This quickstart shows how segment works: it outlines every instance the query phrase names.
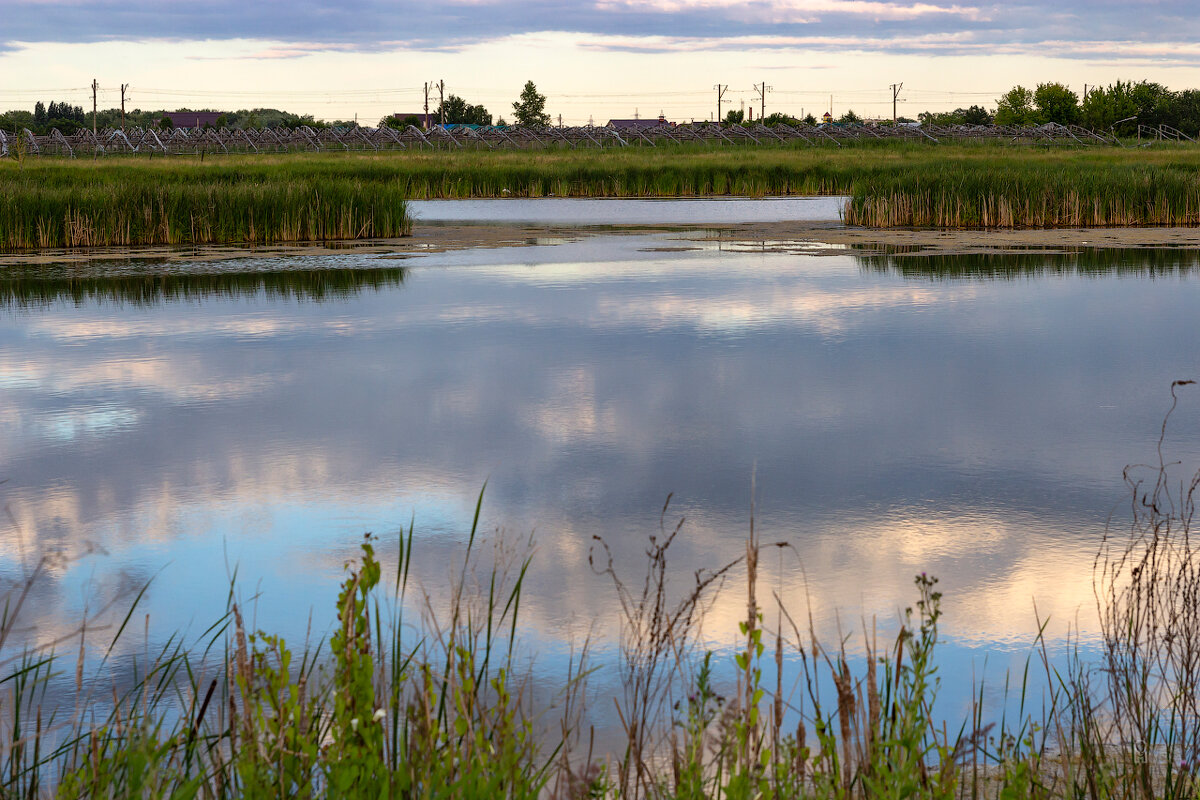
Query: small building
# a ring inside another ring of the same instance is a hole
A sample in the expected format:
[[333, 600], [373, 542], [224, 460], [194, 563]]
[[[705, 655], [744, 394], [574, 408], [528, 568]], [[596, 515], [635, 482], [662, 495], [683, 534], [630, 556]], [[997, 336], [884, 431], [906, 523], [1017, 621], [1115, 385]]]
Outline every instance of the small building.
[[832, 123], [835, 120], [830, 112], [825, 112], [822, 117], [822, 122], [826, 124]]
[[169, 119], [173, 127], [191, 129], [207, 127], [218, 127], [217, 120], [226, 115], [226, 112], [200, 111], [176, 111], [165, 113], [164, 117]]
[[663, 125], [676, 126], [676, 123], [667, 121], [665, 116], [661, 114], [658, 118], [640, 119], [610, 119], [605, 127], [616, 130], [626, 130], [626, 131], [651, 129]]

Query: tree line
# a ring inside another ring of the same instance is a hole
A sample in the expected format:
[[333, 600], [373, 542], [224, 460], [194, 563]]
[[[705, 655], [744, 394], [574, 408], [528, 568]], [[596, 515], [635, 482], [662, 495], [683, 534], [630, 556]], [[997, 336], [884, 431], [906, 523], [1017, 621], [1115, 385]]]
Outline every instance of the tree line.
[[[1174, 91], [1154, 81], [1118, 81], [1106, 87], [1089, 87], [1083, 97], [1061, 83], [1040, 83], [1033, 90], [1018, 84], [1000, 97], [993, 111], [978, 105], [947, 112], [921, 112], [916, 119], [900, 117], [898, 122], [928, 125], [1009, 125], [1072, 124], [1125, 136], [1135, 135], [1140, 125], [1173, 127], [1190, 136], [1200, 136], [1200, 89]], [[26, 129], [43, 136], [56, 128], [67, 135], [92, 125], [91, 115], [80, 106], [60, 101], [36, 102], [33, 111], [13, 110], [0, 114], [0, 129], [13, 133]], [[311, 115], [300, 115], [269, 108], [223, 112], [212, 127], [234, 129], [291, 128], [306, 125], [315, 128], [356, 126], [358, 122], [347, 120], [320, 122]], [[428, 115], [431, 122], [485, 126], [508, 124], [503, 117], [496, 118], [482, 105], [473, 104], [452, 93]], [[530, 80], [512, 105], [514, 125], [545, 126], [551, 121], [545, 110], [547, 99]], [[126, 126], [171, 128], [170, 112], [133, 110], [124, 114]], [[810, 113], [801, 118], [776, 111], [760, 121], [767, 125], [806, 123], [814, 126], [819, 121]], [[408, 125], [424, 126], [424, 115], [388, 115], [377, 124], [402, 129]], [[102, 128], [121, 127], [123, 117], [119, 108], [98, 111], [95, 124]], [[745, 111], [730, 110], [721, 121], [728, 126], [745, 122]], [[860, 124], [864, 120], [850, 109], [834, 121], [841, 124]]]

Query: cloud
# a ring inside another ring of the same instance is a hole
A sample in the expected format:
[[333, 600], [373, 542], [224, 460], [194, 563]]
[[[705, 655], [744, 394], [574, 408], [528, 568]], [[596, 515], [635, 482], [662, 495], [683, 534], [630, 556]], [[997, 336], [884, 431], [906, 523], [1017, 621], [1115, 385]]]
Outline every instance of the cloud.
[[1195, 63], [1200, 28], [1190, 3], [1177, 0], [1122, 2], [1073, 0], [1011, 4], [877, 0], [541, 0], [454, 0], [437, 4], [369, 0], [242, 3], [234, 0], [202, 0], [141, 6], [106, 0], [11, 0], [6, 3], [0, 52], [22, 43], [124, 41], [207, 41], [252, 40], [273, 43], [249, 57], [267, 59], [294, 58], [320, 52], [393, 50], [452, 51], [482, 42], [533, 33], [562, 32], [591, 37], [609, 50], [669, 53], [673, 41], [680, 47], [723, 48], [746, 46], [940, 54], [1012, 52], [1123, 61], [1147, 59], [1175, 63]]

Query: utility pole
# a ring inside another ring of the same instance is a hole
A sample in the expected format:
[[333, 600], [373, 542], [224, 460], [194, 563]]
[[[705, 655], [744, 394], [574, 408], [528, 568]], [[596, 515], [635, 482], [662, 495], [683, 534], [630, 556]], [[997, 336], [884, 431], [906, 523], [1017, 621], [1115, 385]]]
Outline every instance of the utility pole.
[[121, 123], [122, 131], [124, 131], [126, 122], [125, 111], [125, 94], [130, 84], [121, 84]]
[[897, 103], [900, 90], [904, 87], [902, 82], [898, 84], [892, 84], [890, 88], [891, 88], [893, 95], [893, 121], [894, 123], [898, 121], [897, 110]]
[[765, 81], [761, 84], [755, 84], [754, 88], [760, 99], [760, 123], [765, 117], [765, 96], [768, 91], [773, 91], [773, 87], [767, 85]]
[[439, 121], [443, 128], [446, 122], [445, 117], [445, 105], [444, 107], [445, 98], [444, 94], [445, 84], [444, 80], [440, 80], [437, 85], [439, 92]]
[[429, 82], [425, 82], [424, 87], [424, 130], [429, 130], [429, 96], [430, 86]]
[[96, 79], [94, 79], [92, 84], [93, 98], [93, 131], [94, 137], [97, 136], [97, 97], [98, 83]]
[[729, 87], [727, 84], [723, 85], [719, 83], [713, 87], [717, 92], [717, 115], [716, 120], [719, 125], [721, 121], [721, 105], [724, 94], [726, 93]]

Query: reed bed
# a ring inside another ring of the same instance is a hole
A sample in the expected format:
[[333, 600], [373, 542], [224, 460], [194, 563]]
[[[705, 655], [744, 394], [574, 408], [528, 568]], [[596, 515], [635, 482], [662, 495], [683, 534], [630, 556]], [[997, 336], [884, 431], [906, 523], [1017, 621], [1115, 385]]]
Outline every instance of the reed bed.
[[199, 165], [142, 169], [132, 162], [103, 169], [86, 164], [23, 165], [19, 168], [0, 169], [0, 250], [11, 252], [39, 249], [152, 245], [257, 244], [401, 237], [412, 233], [404, 186], [394, 180], [365, 181], [357, 177], [329, 175], [316, 178], [279, 169], [250, 175], [239, 170]]
[[1085, 163], [1025, 162], [1020, 160], [999, 164], [952, 160], [940, 165], [903, 166], [887, 174], [877, 174], [856, 182], [844, 215], [846, 223], [878, 228], [901, 227], [1006, 229], [1023, 228], [1177, 226], [1200, 225], [1200, 174], [1193, 163], [1148, 164], [1135, 162]]
[[[787, 543], [762, 542], [752, 526], [742, 554], [680, 583], [670, 567], [671, 549], [685, 525], [663, 523], [646, 543], [644, 573], [622, 573], [602, 539], [593, 544], [590, 561], [597, 574], [611, 581], [621, 625], [617, 694], [599, 699], [587, 690], [592, 658], [586, 643], [572, 656], [550, 698], [521, 674], [514, 646], [530, 553], [504, 547], [485, 558], [478, 532], [482, 494], [455, 578], [440, 603], [409, 590], [414, 529], [398, 536], [394, 572], [385, 575], [370, 536], [347, 568], [329, 641], [300, 648], [250, 627], [234, 587], [226, 613], [190, 648], [173, 636], [159, 651], [136, 660], [132, 680], [108, 682], [102, 669], [136, 612], [138, 596], [115, 631], [79, 628], [38, 649], [11, 644], [22, 629], [22, 612], [47, 570], [61, 567], [61, 555], [40, 558], [0, 598], [0, 665], [9, 673], [0, 683], [0, 795], [6, 798], [360, 798], [687, 798], [691, 800], [851, 800], [859, 798], [1127, 799], [1194, 798], [1200, 793], [1200, 611], [1200, 552], [1191, 530], [1200, 473], [1183, 477], [1165, 451], [1167, 423], [1188, 381], [1176, 381], [1154, 461], [1126, 471], [1132, 506], [1128, 528], [1110, 527], [1098, 544], [1094, 578], [1104, 648], [1096, 662], [1075, 655], [1056, 667], [1041, 637], [1044, 620], [1030, 626], [1038, 642], [1022, 674], [1009, 677], [999, 720], [985, 710], [983, 685], [963, 721], [936, 717], [941, 598], [935, 577], [916, 575], [913, 601], [897, 629], [884, 633], [865, 625], [862, 660], [847, 655], [847, 637], [822, 642], [807, 618], [764, 591], [763, 557], [793, 552]], [[697, 631], [718, 591], [742, 591], [747, 602], [738, 645], [725, 657], [703, 651]], [[99, 635], [112, 644], [95, 674], [73, 669], [74, 707], [52, 704], [47, 688], [65, 675], [55, 648]], [[615, 707], [622, 730], [617, 747], [600, 751], [588, 726], [589, 702]], [[734, 679], [718, 686], [716, 659], [730, 658]]]
[[1200, 147], [1188, 145], [1151, 150], [1096, 148], [1013, 148], [987, 142], [938, 145], [881, 141], [836, 149], [787, 147], [735, 148], [672, 146], [604, 151], [468, 151], [294, 154], [161, 159], [107, 158], [103, 161], [30, 160], [0, 162], [0, 250], [151, 244], [260, 243], [394, 237], [411, 232], [405, 199], [508, 197], [623, 197], [849, 195], [846, 222], [875, 227], [963, 227], [986, 228], [1087, 226], [1192, 225], [1200, 223]]

